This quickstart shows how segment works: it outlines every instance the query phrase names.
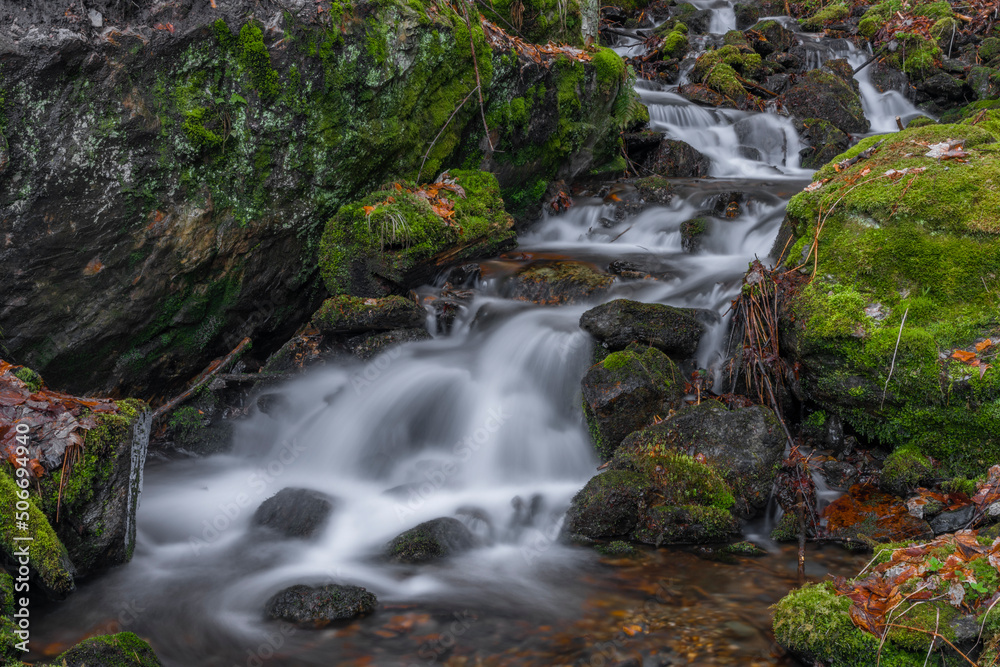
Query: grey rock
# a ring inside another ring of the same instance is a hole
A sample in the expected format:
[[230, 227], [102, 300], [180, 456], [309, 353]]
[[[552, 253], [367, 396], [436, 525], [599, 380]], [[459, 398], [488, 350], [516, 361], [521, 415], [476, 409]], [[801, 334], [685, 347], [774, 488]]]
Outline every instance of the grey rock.
[[371, 613], [377, 606], [377, 597], [362, 587], [347, 585], [330, 584], [320, 587], [312, 587], [304, 585], [296, 585], [283, 590], [271, 597], [265, 604], [265, 613], [271, 620], [283, 620], [304, 626], [322, 627], [332, 622], [348, 620]]
[[335, 507], [336, 499], [318, 491], [302, 488], [286, 488], [266, 500], [258, 507], [253, 516], [252, 525], [269, 528], [287, 537], [300, 538], [308, 538], [312, 536], [324, 526]]
[[930, 521], [930, 525], [935, 535], [954, 532], [958, 530], [966, 528], [972, 520], [975, 510], [974, 506], [970, 504], [960, 509], [948, 512], [943, 512]]
[[477, 540], [468, 528], [459, 520], [448, 517], [442, 517], [425, 522], [397, 536], [386, 546], [385, 555], [391, 561], [399, 563], [418, 564], [430, 562], [467, 551], [476, 546]]
[[633, 342], [654, 347], [670, 355], [688, 357], [694, 354], [706, 327], [697, 319], [697, 311], [690, 309], [681, 309], [659, 304], [650, 304], [624, 299], [618, 299], [589, 310], [581, 316], [580, 327], [595, 337], [606, 349], [621, 350]]

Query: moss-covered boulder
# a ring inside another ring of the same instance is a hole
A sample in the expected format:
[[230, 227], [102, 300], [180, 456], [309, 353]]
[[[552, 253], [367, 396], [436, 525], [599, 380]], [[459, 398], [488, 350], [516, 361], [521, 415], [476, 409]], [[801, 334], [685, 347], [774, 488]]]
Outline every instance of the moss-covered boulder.
[[594, 41], [597, 35], [598, 4], [584, 0], [569, 0], [563, 4], [557, 0], [496, 0], [495, 2], [476, 8], [482, 11], [485, 18], [508, 30], [512, 28], [525, 39], [533, 43], [544, 44], [548, 42], [566, 43], [581, 46], [586, 42]]
[[735, 502], [730, 488], [713, 467], [685, 454], [670, 452], [664, 455], [653, 455], [622, 450], [612, 460], [610, 470], [594, 477], [574, 498], [567, 516], [564, 531], [572, 537], [601, 540], [627, 539], [651, 545], [684, 544], [725, 541], [738, 534], [738, 522], [729, 510]]
[[711, 162], [707, 157], [685, 142], [669, 139], [663, 139], [657, 147], [649, 155], [642, 165], [657, 176], [668, 177], [690, 177], [694, 178], [708, 176], [711, 169]]
[[459, 520], [447, 516], [422, 523], [394, 538], [385, 548], [385, 555], [391, 562], [417, 564], [429, 562], [467, 551], [476, 546], [477, 540], [468, 528]]
[[98, 665], [113, 667], [158, 667], [162, 664], [148, 643], [131, 632], [122, 632], [116, 634], [93, 637], [78, 644], [58, 657], [55, 664], [65, 667], [94, 667]]
[[735, 494], [737, 502], [733, 510], [747, 517], [765, 509], [782, 457], [786, 440], [780, 423], [772, 411], [760, 406], [730, 410], [716, 400], [706, 400], [697, 405], [687, 407], [674, 414], [671, 418], [648, 428], [631, 433], [621, 444], [620, 449], [648, 455], [663, 455], [670, 452], [683, 452], [693, 455], [701, 455], [721, 474]]
[[277, 593], [265, 603], [265, 613], [271, 620], [285, 620], [303, 627], [320, 628], [337, 621], [345, 621], [374, 612], [377, 606], [377, 597], [362, 587], [350, 585], [329, 584], [324, 586], [314, 587], [303, 585], [292, 586]]
[[[893, 543], [875, 547], [876, 556], [860, 577], [807, 585], [790, 593], [773, 607], [773, 623], [776, 640], [806, 664], [866, 667], [880, 665], [899, 667], [924, 664], [942, 666], [965, 660], [952, 650], [956, 648], [978, 664], [988, 664], [995, 658], [1000, 634], [1000, 623], [993, 617], [991, 600], [1000, 586], [1000, 574], [991, 560], [992, 540], [977, 537], [974, 531], [964, 531], [930, 541]], [[935, 635], [945, 638], [946, 642], [935, 641]]]
[[389, 331], [394, 329], [422, 327], [425, 323], [427, 314], [423, 308], [410, 299], [397, 295], [381, 298], [368, 298], [339, 295], [324, 301], [320, 309], [313, 315], [312, 322], [321, 333], [351, 333], [381, 331]]
[[803, 30], [810, 32], [815, 32], [822, 31], [825, 26], [836, 21], [841, 21], [850, 15], [850, 10], [846, 4], [840, 3], [833, 3], [821, 8], [808, 18], [799, 19], [799, 23]]
[[503, 283], [503, 291], [509, 298], [544, 305], [557, 305], [583, 302], [600, 298], [606, 294], [615, 281], [615, 277], [586, 262], [568, 261], [542, 261], [531, 263], [520, 269]]
[[[1000, 126], [995, 111], [987, 111], [964, 124], [923, 126], [883, 137], [866, 139], [838, 158], [848, 160], [882, 142], [872, 156], [837, 172], [831, 163], [816, 173], [817, 185], [791, 199], [776, 251], [790, 239], [787, 264], [800, 265], [816, 277], [790, 298], [783, 328], [788, 352], [800, 365], [798, 391], [868, 439], [891, 447], [909, 444], [915, 451], [939, 460], [947, 474], [974, 474], [1000, 458], [1000, 375], [994, 367], [995, 346], [984, 342], [997, 340], [1000, 292], [994, 283], [1000, 272], [1000, 205], [995, 184], [1000, 182]], [[943, 151], [948, 145], [964, 146], [964, 161], [926, 157], [932, 145]], [[812, 247], [817, 225], [821, 224], [817, 257]]]
[[348, 294], [369, 298], [404, 292], [409, 288], [430, 280], [445, 264], [493, 255], [517, 245], [511, 216], [505, 211], [495, 176], [486, 172], [455, 170], [443, 176], [441, 182], [419, 186], [397, 183], [388, 185], [356, 202], [343, 206], [327, 225], [320, 247], [320, 268], [328, 290], [333, 294]]
[[703, 84], [741, 108], [746, 105], [748, 93], [740, 79], [751, 79], [762, 75], [765, 69], [760, 55], [754, 52], [749, 46], [728, 44], [718, 49], [707, 51], [699, 56], [690, 74], [691, 81]]
[[682, 248], [687, 252], [695, 253], [700, 249], [702, 242], [711, 228], [711, 223], [709, 219], [705, 217], [697, 217], [685, 221], [680, 225], [681, 241]]
[[698, 311], [691, 309], [682, 309], [660, 304], [650, 304], [624, 299], [617, 299], [586, 311], [580, 318], [580, 326], [594, 337], [602, 347], [611, 351], [623, 350], [634, 342], [659, 349], [668, 355], [684, 359], [694, 354], [705, 327], [698, 319]]
[[809, 118], [825, 120], [841, 131], [847, 133], [862, 133], [868, 131], [870, 124], [864, 114], [859, 94], [839, 76], [825, 70], [811, 70], [798, 78], [795, 84], [778, 98], [778, 103], [790, 113], [801, 119]]
[[675, 364], [657, 348], [633, 346], [625, 350], [613, 352], [589, 369], [582, 381], [584, 411], [595, 446], [602, 457], [609, 458], [628, 434], [649, 424], [658, 416], [666, 416], [682, 396], [682, 377]]
[[795, 45], [798, 41], [793, 32], [784, 27], [781, 23], [772, 19], [756, 23], [746, 30], [745, 34], [751, 47], [763, 57], [786, 51]]

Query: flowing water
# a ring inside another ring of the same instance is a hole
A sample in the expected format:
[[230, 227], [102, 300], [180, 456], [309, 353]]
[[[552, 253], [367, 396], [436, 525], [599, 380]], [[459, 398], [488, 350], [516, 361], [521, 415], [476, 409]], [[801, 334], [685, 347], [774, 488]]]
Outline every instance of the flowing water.
[[[152, 463], [147, 467], [133, 562], [81, 586], [77, 594], [37, 618], [33, 635], [36, 657], [54, 654], [88, 634], [124, 628], [149, 638], [166, 665], [612, 664], [618, 657], [637, 655], [651, 665], [668, 655], [677, 664], [792, 664], [770, 640], [767, 607], [795, 585], [795, 553], [774, 545], [764, 559], [722, 563], [703, 560], [694, 553], [666, 549], [618, 564], [561, 543], [557, 537], [568, 502], [595, 472], [596, 460], [580, 411], [579, 383], [592, 357], [590, 338], [577, 326], [580, 315], [594, 304], [545, 308], [507, 299], [504, 278], [524, 263], [565, 257], [605, 266], [612, 260], [630, 260], [662, 276], [659, 280], [621, 282], [609, 296], [713, 310], [719, 315], [697, 352], [700, 368], [716, 368], [726, 341], [726, 312], [750, 260], [767, 255], [789, 199], [812, 175], [799, 166], [800, 141], [789, 119], [772, 114], [709, 109], [694, 105], [667, 88], [639, 85], [653, 128], [693, 145], [712, 159], [712, 179], [677, 181], [674, 201], [618, 222], [603, 200], [580, 198], [569, 212], [545, 220], [521, 238], [519, 252], [487, 263], [451, 333], [392, 350], [366, 364], [344, 363], [311, 372], [279, 389], [291, 407], [277, 419], [261, 413], [239, 426], [231, 453], [195, 460]], [[379, 612], [347, 626], [308, 631], [262, 620], [262, 606], [270, 595], [291, 584], [359, 583], [379, 595]], [[338, 506], [328, 527], [313, 541], [271, 541], [249, 527], [259, 502], [288, 486], [315, 488], [338, 498]], [[443, 564], [414, 567], [387, 565], [377, 557], [387, 540], [422, 521], [442, 516], [461, 517], [482, 540], [483, 546]], [[858, 76], [866, 111], [878, 131], [895, 128], [894, 116], [918, 113], [899, 94], [878, 94], [863, 72]], [[735, 194], [741, 203], [738, 217], [711, 217], [709, 233], [697, 254], [682, 251], [680, 225]], [[809, 577], [851, 572], [859, 562], [838, 549], [809, 552]], [[850, 45], [805, 36], [819, 62], [841, 56], [859, 65], [867, 56]], [[733, 28], [732, 3], [713, 1], [713, 31]]]

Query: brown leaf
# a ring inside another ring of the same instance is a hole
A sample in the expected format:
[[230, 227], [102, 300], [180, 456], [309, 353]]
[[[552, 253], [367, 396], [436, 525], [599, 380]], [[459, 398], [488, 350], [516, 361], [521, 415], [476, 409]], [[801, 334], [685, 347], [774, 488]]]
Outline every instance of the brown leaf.
[[960, 361], [967, 364], [971, 363], [976, 357], [975, 353], [964, 350], [956, 350], [952, 353], [951, 357]]

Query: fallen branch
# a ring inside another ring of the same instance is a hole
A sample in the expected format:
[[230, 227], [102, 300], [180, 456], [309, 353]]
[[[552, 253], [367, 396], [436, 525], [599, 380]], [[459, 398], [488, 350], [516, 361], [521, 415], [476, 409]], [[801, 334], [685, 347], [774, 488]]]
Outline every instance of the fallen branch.
[[973, 667], [978, 667], [978, 665], [973, 661], [944, 636], [937, 632], [928, 630], [921, 628], [893, 623], [890, 623], [889, 626], [918, 632], [930, 635], [941, 640], [949, 646], [960, 656]]
[[217, 374], [234, 362], [239, 355], [251, 342], [251, 338], [244, 338], [237, 346], [220, 361], [213, 361], [205, 371], [199, 376], [191, 387], [153, 412], [152, 421], [155, 422], [160, 418], [169, 413], [193, 395], [211, 380], [215, 378]]
[[419, 184], [424, 165], [431, 151], [443, 132], [472, 95], [480, 88], [478, 86], [472, 90], [455, 109], [444, 125], [432, 141], [425, 154], [423, 157], [420, 168], [418, 171], [416, 182]]
[[470, 46], [477, 85], [477, 90], [479, 94], [479, 102], [482, 120], [491, 155], [495, 150], [491, 139], [489, 130], [486, 119], [482, 91], [482, 86], [478, 66], [477, 54], [474, 43], [473, 33], [467, 7], [465, 0], [463, 0], [462, 5], [465, 21], [469, 32]]

